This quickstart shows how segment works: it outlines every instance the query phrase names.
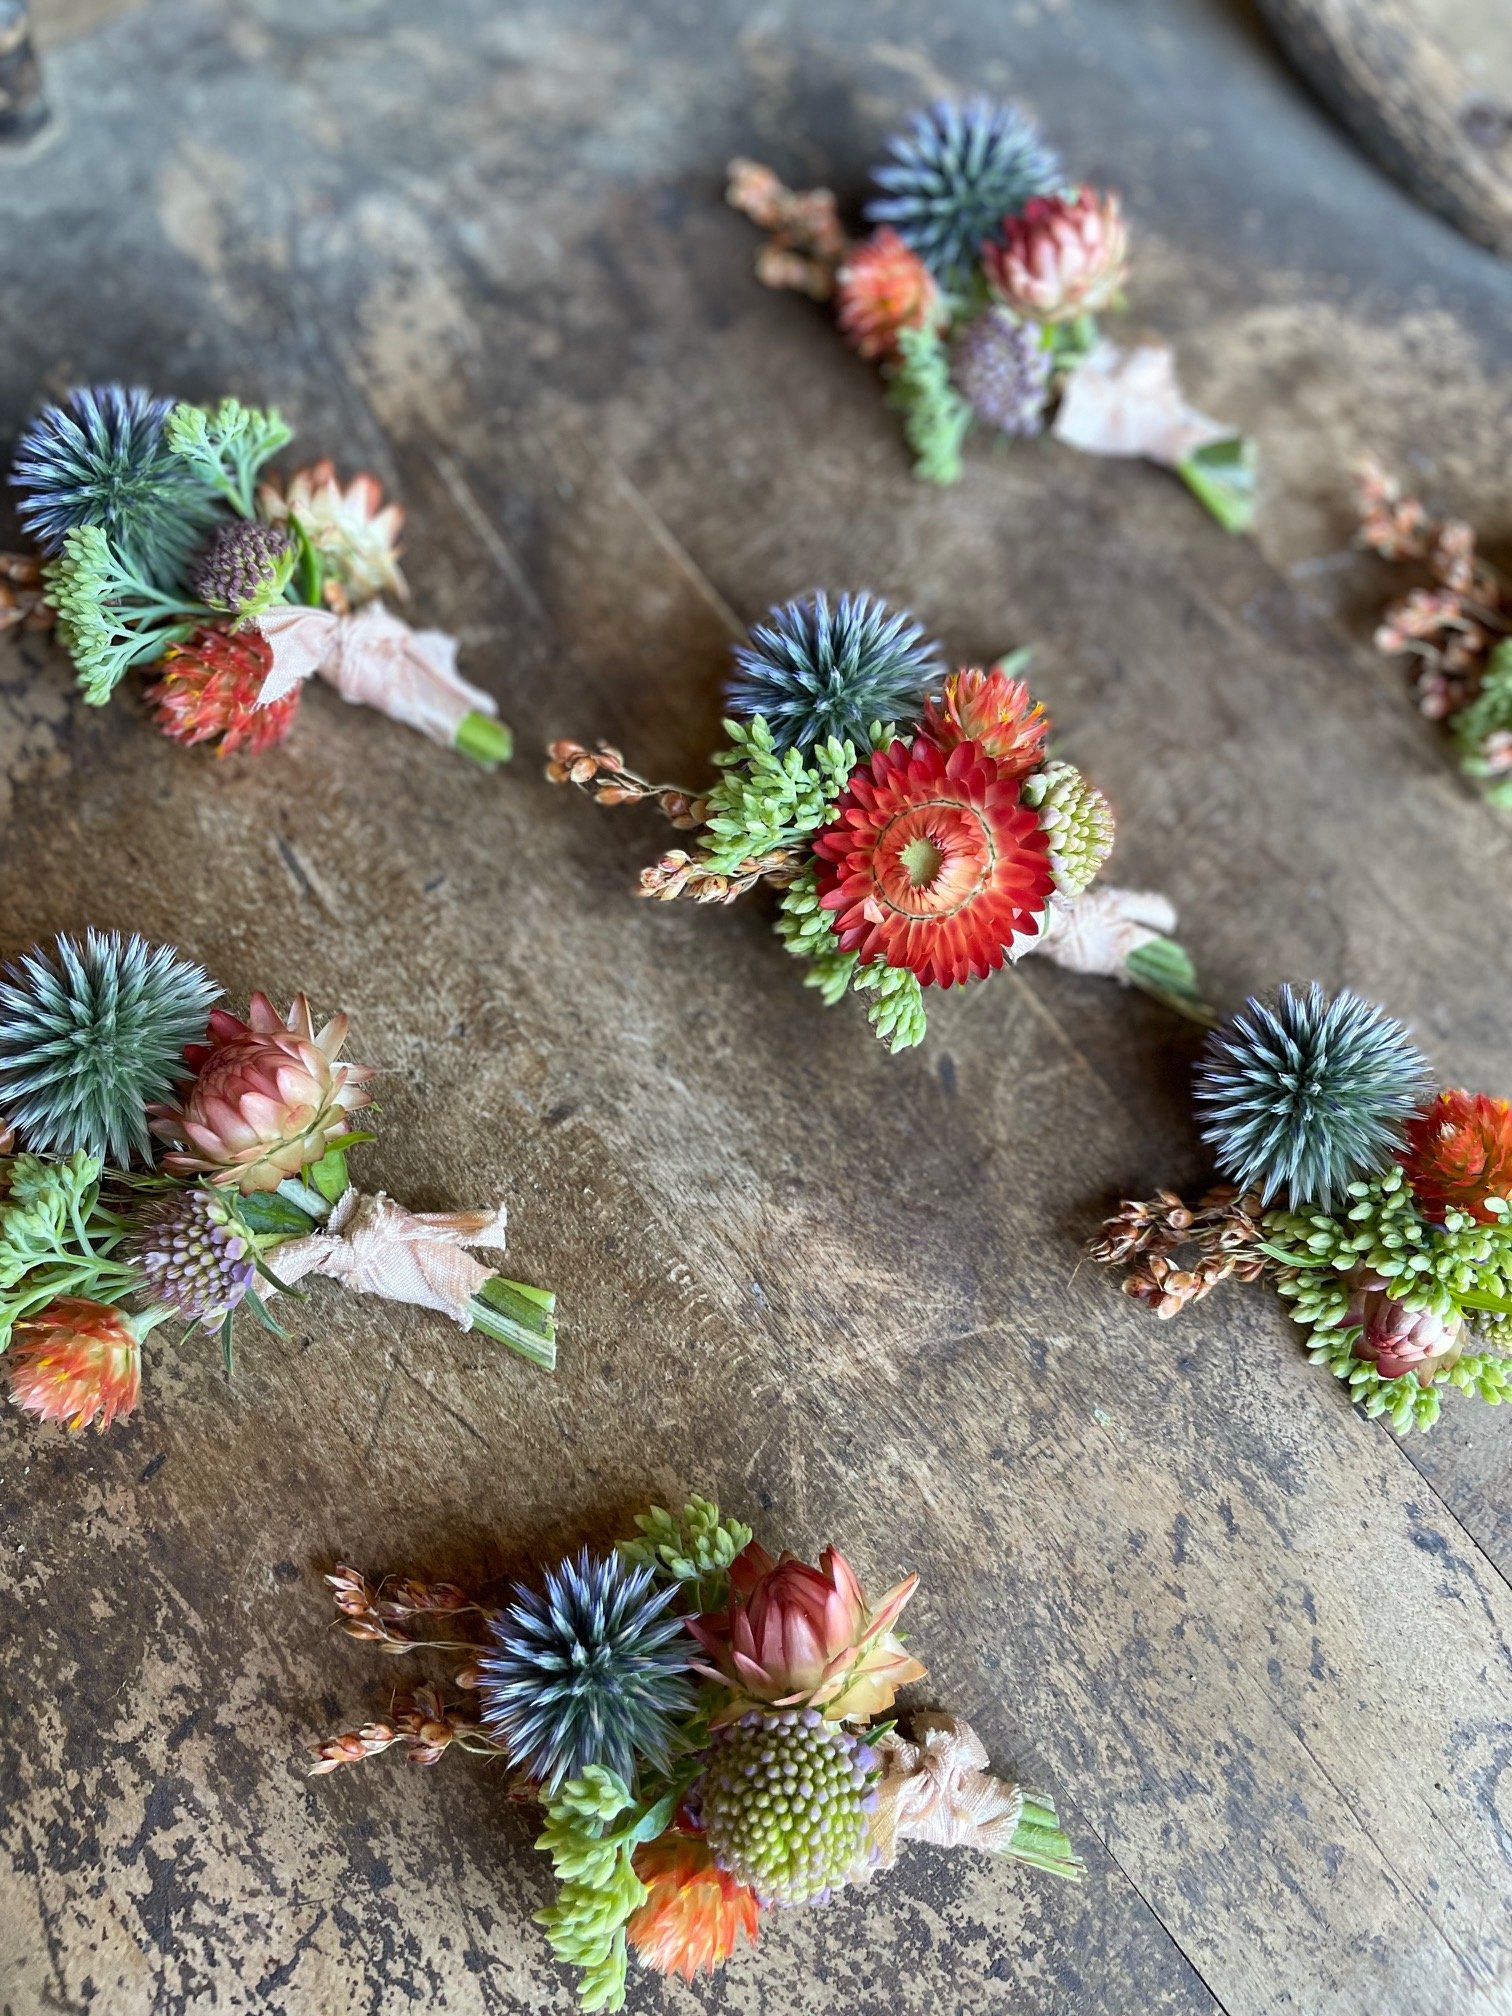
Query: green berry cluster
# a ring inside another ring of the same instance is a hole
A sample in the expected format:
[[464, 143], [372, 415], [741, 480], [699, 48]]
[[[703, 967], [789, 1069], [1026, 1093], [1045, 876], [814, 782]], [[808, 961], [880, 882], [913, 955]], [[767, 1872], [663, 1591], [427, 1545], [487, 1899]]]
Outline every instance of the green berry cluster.
[[[1449, 1210], [1441, 1223], [1423, 1217], [1401, 1167], [1395, 1164], [1381, 1176], [1348, 1185], [1340, 1212], [1273, 1210], [1263, 1219], [1264, 1250], [1275, 1263], [1277, 1291], [1290, 1303], [1292, 1319], [1310, 1332], [1307, 1356], [1349, 1384], [1351, 1397], [1371, 1416], [1385, 1416], [1398, 1434], [1431, 1426], [1439, 1417], [1442, 1387], [1451, 1386], [1495, 1404], [1512, 1396], [1512, 1224], [1481, 1224], [1463, 1211]], [[1485, 1348], [1466, 1352], [1438, 1367], [1426, 1388], [1415, 1375], [1385, 1379], [1373, 1364], [1353, 1355], [1359, 1332], [1347, 1320], [1356, 1270], [1377, 1275], [1408, 1310], [1431, 1312], [1445, 1322], [1462, 1317]]]
[[872, 1027], [893, 1053], [921, 1043], [927, 1026], [921, 986], [913, 972], [879, 962], [861, 966], [854, 951], [842, 951], [835, 939], [831, 914], [820, 907], [815, 865], [810, 862], [784, 893], [775, 928], [787, 951], [806, 962], [805, 984], [816, 987], [826, 1005], [834, 1005], [850, 990], [867, 997], [867, 1011]]
[[709, 1847], [720, 1866], [769, 1904], [799, 1904], [814, 1900], [843, 1883], [865, 1850], [869, 1813], [875, 1806], [876, 1755], [863, 1742], [812, 1709], [749, 1715], [717, 1736], [698, 1786], [699, 1807]]
[[1066, 896], [1078, 897], [1093, 883], [1112, 850], [1115, 834], [1113, 813], [1105, 796], [1070, 763], [1055, 760], [1023, 781], [1023, 801], [1039, 812], [1039, 823], [1050, 842], [1051, 864], [1058, 887]]

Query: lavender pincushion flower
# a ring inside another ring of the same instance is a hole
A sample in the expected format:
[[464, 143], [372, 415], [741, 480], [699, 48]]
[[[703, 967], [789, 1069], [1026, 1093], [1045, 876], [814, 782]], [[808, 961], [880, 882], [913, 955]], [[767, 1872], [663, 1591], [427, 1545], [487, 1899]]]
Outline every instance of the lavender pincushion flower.
[[1035, 436], [1043, 430], [1045, 405], [1049, 389], [1052, 361], [1038, 330], [1003, 307], [990, 307], [969, 324], [955, 344], [952, 365], [954, 381], [980, 420], [1006, 434], [1021, 437]]
[[244, 617], [260, 613], [280, 597], [293, 569], [294, 543], [287, 529], [258, 520], [238, 520], [218, 527], [194, 569], [193, 585], [201, 600], [211, 607]]
[[136, 1258], [153, 1298], [186, 1320], [214, 1330], [240, 1304], [253, 1282], [256, 1268], [247, 1239], [224, 1200], [197, 1188], [168, 1197], [148, 1216], [136, 1243]]

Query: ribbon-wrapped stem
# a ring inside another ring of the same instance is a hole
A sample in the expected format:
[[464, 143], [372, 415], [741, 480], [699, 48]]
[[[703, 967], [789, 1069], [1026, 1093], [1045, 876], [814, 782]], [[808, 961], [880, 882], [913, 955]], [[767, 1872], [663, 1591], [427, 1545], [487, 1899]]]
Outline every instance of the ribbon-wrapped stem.
[[497, 719], [497, 705], [489, 693], [465, 680], [456, 669], [457, 640], [440, 631], [416, 631], [376, 601], [351, 613], [280, 603], [258, 617], [258, 626], [274, 658], [258, 700], [264, 707], [286, 696], [312, 675], [326, 679], [350, 704], [365, 704], [488, 767], [509, 759], [514, 744], [509, 729]]
[[1176, 910], [1164, 894], [1098, 884], [1077, 897], [1054, 896], [1038, 935], [1022, 951], [1046, 956], [1051, 962], [1079, 974], [1116, 979], [1138, 987], [1193, 1020], [1210, 1027], [1217, 1019], [1198, 994], [1195, 972], [1188, 954], [1169, 934], [1176, 924]]
[[902, 1843], [912, 1840], [949, 1848], [965, 1847], [1022, 1860], [1050, 1874], [1079, 1882], [1085, 1872], [1049, 1798], [993, 1775], [987, 1750], [968, 1722], [947, 1714], [923, 1713], [911, 1718], [912, 1738], [891, 1730], [875, 1742], [883, 1766], [872, 1836], [878, 1852], [874, 1867], [891, 1868]]
[[369, 1195], [349, 1185], [323, 1215], [313, 1208], [325, 1201], [303, 1184], [285, 1185], [279, 1194], [310, 1220], [310, 1230], [263, 1247], [274, 1285], [287, 1291], [308, 1275], [323, 1275], [352, 1291], [432, 1309], [467, 1331], [478, 1329], [548, 1371], [556, 1367], [553, 1293], [507, 1279], [475, 1258], [468, 1248], [503, 1251], [506, 1214], [502, 1204], [490, 1209], [415, 1214], [380, 1191]]

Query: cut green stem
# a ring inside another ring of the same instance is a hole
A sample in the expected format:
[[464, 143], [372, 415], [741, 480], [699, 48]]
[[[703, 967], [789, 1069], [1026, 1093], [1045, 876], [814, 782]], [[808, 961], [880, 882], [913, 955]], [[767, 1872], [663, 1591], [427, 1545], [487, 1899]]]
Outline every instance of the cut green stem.
[[556, 1369], [555, 1316], [555, 1294], [494, 1275], [471, 1300], [470, 1309], [474, 1326], [548, 1372]]
[[510, 760], [514, 745], [512, 731], [501, 720], [474, 709], [464, 717], [456, 732], [454, 747], [487, 770]]
[[1075, 1852], [1067, 1835], [1060, 1826], [1054, 1803], [1038, 1794], [1025, 1792], [1020, 1816], [1006, 1854], [1050, 1874], [1075, 1882], [1081, 1881], [1085, 1873], [1085, 1864]]

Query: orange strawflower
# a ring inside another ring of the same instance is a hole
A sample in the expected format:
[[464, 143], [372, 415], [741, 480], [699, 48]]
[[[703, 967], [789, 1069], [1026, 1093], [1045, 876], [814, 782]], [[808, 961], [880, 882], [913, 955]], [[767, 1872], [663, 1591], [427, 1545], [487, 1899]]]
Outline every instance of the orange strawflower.
[[699, 1837], [668, 1833], [636, 1849], [633, 1869], [650, 1894], [627, 1923], [628, 1943], [646, 1965], [663, 1974], [679, 1973], [690, 1982], [700, 1970], [713, 1972], [733, 1954], [742, 1934], [752, 1943], [756, 1941], [760, 1908], [755, 1892], [717, 1867], [707, 1846]]
[[186, 644], [170, 647], [157, 667], [159, 677], [145, 692], [160, 731], [186, 747], [214, 741], [218, 757], [229, 755], [242, 747], [255, 755], [282, 740], [291, 726], [299, 704], [299, 688], [264, 707], [257, 700], [272, 664], [271, 648], [254, 628], [235, 633], [207, 626], [197, 630]]
[[951, 674], [946, 680], [940, 700], [927, 700], [923, 723], [926, 732], [947, 751], [966, 741], [973, 741], [995, 759], [1007, 774], [1018, 779], [1042, 763], [1049, 724], [1042, 704], [1034, 699], [1026, 682], [996, 669], [989, 671], [968, 667]]
[[1510, 1222], [1508, 1214], [1497, 1214], [1486, 1207], [1491, 1199], [1512, 1199], [1512, 1110], [1506, 1100], [1449, 1088], [1406, 1124], [1406, 1145], [1401, 1159], [1417, 1201], [1436, 1214], [1452, 1208], [1464, 1211], [1480, 1223]]
[[900, 330], [927, 327], [939, 314], [939, 292], [934, 278], [916, 252], [892, 229], [883, 227], [849, 253], [837, 274], [836, 313], [841, 332], [864, 359], [887, 360], [894, 356]]
[[4, 1362], [13, 1402], [42, 1421], [62, 1421], [75, 1433], [94, 1422], [99, 1433], [134, 1410], [140, 1394], [140, 1335], [132, 1320], [117, 1309], [81, 1298], [59, 1296], [34, 1315], [16, 1323]]

